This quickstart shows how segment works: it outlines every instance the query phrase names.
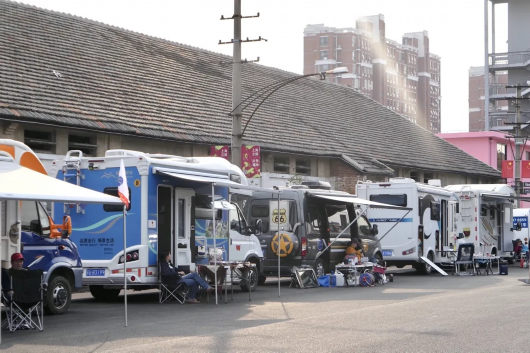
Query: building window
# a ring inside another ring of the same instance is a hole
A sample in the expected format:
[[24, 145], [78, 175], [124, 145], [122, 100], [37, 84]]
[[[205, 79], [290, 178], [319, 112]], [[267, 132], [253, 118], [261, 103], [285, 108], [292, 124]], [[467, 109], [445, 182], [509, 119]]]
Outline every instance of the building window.
[[327, 60], [328, 56], [328, 51], [323, 50], [321, 51], [320, 52], [320, 60]]
[[320, 67], [319, 73], [320, 72], [321, 72], [329, 70], [329, 64], [326, 64], [318, 66]]
[[506, 160], [507, 158], [507, 145], [505, 144], [499, 144], [498, 142], [497, 147], [497, 169], [500, 170], [502, 169], [502, 161]]
[[323, 36], [321, 37], [320, 38], [320, 46], [323, 47], [328, 46], [328, 38], [327, 36]]
[[24, 143], [30, 147], [34, 152], [41, 153], [55, 153], [56, 149], [55, 135], [53, 131], [31, 130], [24, 130]]
[[530, 160], [530, 152], [528, 151], [526, 151], [525, 154], [525, 160]]
[[356, 44], [356, 37], [354, 36], [352, 36], [352, 47], [355, 48]]
[[84, 135], [75, 135], [69, 134], [68, 139], [68, 151], [74, 150], [78, 150], [82, 151], [83, 155], [90, 156], [95, 156], [97, 148], [96, 140], [96, 136]]
[[289, 157], [283, 156], [274, 156], [274, 171], [280, 173], [289, 173], [290, 162]]
[[409, 174], [410, 179], [412, 179], [417, 182], [419, 179], [419, 173], [415, 171], [411, 171]]
[[302, 174], [309, 175], [311, 172], [311, 160], [309, 159], [296, 159], [296, 174]]
[[428, 181], [435, 178], [434, 177], [434, 176], [432, 172], [428, 173], [424, 173], [424, 181], [422, 181], [426, 184], [428, 184]]

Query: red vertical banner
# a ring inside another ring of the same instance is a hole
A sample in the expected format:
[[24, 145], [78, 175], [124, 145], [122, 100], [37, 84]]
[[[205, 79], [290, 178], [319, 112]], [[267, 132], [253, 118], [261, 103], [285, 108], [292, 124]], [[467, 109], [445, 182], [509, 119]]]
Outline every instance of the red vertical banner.
[[521, 178], [530, 178], [530, 161], [528, 160], [525, 160], [521, 161]]
[[241, 155], [242, 160], [241, 161], [242, 169], [245, 174], [246, 178], [259, 178], [261, 175], [260, 146], [242, 146]]
[[502, 162], [502, 178], [513, 178], [514, 174], [514, 162], [512, 161], [505, 160], [503, 161]]
[[211, 146], [210, 149], [210, 156], [215, 157], [220, 157], [228, 160], [229, 158], [229, 146]]

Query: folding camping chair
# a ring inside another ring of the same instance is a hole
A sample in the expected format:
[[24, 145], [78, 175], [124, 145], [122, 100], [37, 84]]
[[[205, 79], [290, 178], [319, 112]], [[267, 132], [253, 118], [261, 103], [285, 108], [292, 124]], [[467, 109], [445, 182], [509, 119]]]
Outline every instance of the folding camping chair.
[[172, 286], [169, 284], [170, 282], [168, 277], [162, 274], [160, 264], [158, 267], [158, 273], [159, 295], [159, 303], [163, 303], [168, 302], [174, 299], [178, 301], [180, 304], [184, 304], [189, 290], [185, 283], [186, 282], [179, 282], [176, 286]]
[[[11, 269], [6, 271], [10, 278], [11, 286], [13, 293], [11, 297], [2, 290], [2, 301], [6, 308], [6, 318], [1, 325], [7, 327], [10, 332], [20, 329], [37, 329], [43, 332], [43, 315], [44, 293], [46, 285], [43, 281], [43, 270], [17, 270]], [[34, 320], [34, 314], [37, 319]]]
[[457, 259], [453, 263], [453, 274], [461, 275], [460, 272], [460, 266], [465, 264], [466, 270], [466, 274], [469, 275], [469, 269], [470, 269], [469, 265], [471, 265], [472, 271], [472, 275], [476, 275], [476, 269], [473, 256], [474, 256], [474, 244], [470, 243], [466, 243], [464, 244], [460, 244], [458, 250]]

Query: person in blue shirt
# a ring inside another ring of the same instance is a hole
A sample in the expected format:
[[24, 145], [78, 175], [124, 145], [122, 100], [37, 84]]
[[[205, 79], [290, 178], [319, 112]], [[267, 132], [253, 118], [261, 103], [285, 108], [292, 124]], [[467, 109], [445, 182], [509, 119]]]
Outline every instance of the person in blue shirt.
[[526, 255], [526, 262], [530, 261], [529, 260], [529, 248], [528, 241], [525, 237], [525, 241], [523, 245], [522, 246], [521, 253]]

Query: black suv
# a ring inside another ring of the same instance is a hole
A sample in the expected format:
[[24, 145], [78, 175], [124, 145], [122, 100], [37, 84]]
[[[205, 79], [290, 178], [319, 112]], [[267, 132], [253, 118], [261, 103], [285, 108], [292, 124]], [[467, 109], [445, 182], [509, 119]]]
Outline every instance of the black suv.
[[[262, 233], [259, 237], [265, 259], [263, 274], [259, 282], [264, 282], [267, 275], [278, 276], [278, 250], [280, 254], [280, 276], [289, 276], [293, 266], [309, 265], [314, 268], [318, 276], [333, 270], [336, 264], [343, 261], [347, 245], [352, 239], [357, 238], [361, 240], [363, 249], [367, 257], [382, 260], [382, 256], [379, 243], [377, 239], [377, 228], [371, 226], [367, 218], [362, 216], [338, 238], [337, 237], [361, 211], [353, 204], [346, 201], [329, 200], [324, 197], [352, 197], [347, 193], [329, 190], [329, 184], [320, 182], [312, 185], [299, 185], [281, 189], [280, 200], [278, 206], [278, 195], [265, 191], [254, 192], [252, 198], [246, 204], [244, 208], [246, 218], [253, 222], [260, 218], [262, 222]], [[333, 243], [326, 251], [325, 248], [329, 243]], [[281, 230], [278, 235], [278, 225]]]

